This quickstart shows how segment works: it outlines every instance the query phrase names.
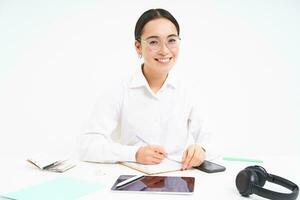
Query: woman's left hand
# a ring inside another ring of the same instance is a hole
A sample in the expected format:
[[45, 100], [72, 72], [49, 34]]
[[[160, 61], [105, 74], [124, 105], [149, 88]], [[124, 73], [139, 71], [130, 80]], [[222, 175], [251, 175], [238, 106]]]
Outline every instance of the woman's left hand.
[[182, 158], [182, 168], [183, 170], [192, 168], [192, 167], [201, 165], [203, 162], [205, 158], [205, 152], [201, 146], [196, 144], [192, 144], [194, 145], [190, 145], [184, 152]]

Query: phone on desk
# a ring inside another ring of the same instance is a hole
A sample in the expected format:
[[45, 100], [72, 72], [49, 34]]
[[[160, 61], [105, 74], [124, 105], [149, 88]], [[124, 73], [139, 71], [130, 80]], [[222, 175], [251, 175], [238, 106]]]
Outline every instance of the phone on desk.
[[200, 166], [194, 167], [195, 168], [202, 171], [209, 173], [213, 173], [225, 171], [227, 169], [223, 166], [210, 161], [205, 160]]

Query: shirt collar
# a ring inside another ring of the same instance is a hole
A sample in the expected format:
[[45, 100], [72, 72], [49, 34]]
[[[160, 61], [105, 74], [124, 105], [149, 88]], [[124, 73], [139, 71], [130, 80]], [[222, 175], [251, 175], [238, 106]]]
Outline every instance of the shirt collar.
[[[148, 83], [142, 71], [142, 65], [133, 76], [130, 82], [130, 88], [135, 88], [144, 86], [148, 86]], [[174, 72], [171, 70], [168, 74], [168, 76], [163, 86], [162, 87], [168, 86], [169, 85], [175, 89], [178, 87], [178, 80]]]

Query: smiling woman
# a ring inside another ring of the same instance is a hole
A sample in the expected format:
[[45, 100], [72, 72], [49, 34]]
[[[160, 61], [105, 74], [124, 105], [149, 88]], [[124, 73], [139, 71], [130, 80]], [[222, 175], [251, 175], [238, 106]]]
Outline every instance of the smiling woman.
[[[167, 74], [171, 69], [176, 62], [179, 51], [179, 43], [180, 39], [179, 36], [180, 30], [179, 25], [175, 18], [167, 11], [162, 9], [152, 9], [145, 12], [139, 19], [136, 25], [135, 32], [135, 44], [136, 50], [140, 57], [144, 56], [144, 66], [143, 71], [148, 81], [152, 79], [148, 76], [160, 76], [164, 80]], [[156, 92], [161, 84], [157, 84], [155, 88], [151, 88]], [[163, 82], [161, 80], [157, 82]]]
[[[81, 159], [86, 161], [103, 162], [132, 161], [144, 164], [157, 164], [166, 158], [175, 158], [182, 163], [182, 169], [188, 169], [194, 166], [198, 166], [205, 160], [205, 150], [206, 146], [200, 124], [199, 112], [189, 92], [189, 88], [185, 87], [178, 79], [178, 77], [172, 69], [176, 62], [178, 57], [180, 48], [179, 25], [175, 18], [167, 11], [163, 9], [150, 9], [142, 14], [136, 23], [135, 32], [135, 49], [139, 57], [143, 58], [143, 62], [139, 70], [133, 76], [130, 80], [119, 89], [110, 90], [110, 93], [102, 96], [101, 100], [96, 108], [89, 127], [79, 138], [79, 148]], [[117, 126], [121, 127], [120, 139], [120, 143], [110, 140], [113, 131]]]
[[175, 26], [172, 22], [167, 19], [163, 18], [159, 18], [150, 21], [144, 26], [143, 33], [139, 39], [135, 41], [135, 46], [138, 54], [144, 58], [143, 72], [148, 82], [150, 87], [155, 93], [159, 90], [167, 76], [168, 72], [172, 69], [177, 59], [179, 51], [179, 42], [180, 40]]

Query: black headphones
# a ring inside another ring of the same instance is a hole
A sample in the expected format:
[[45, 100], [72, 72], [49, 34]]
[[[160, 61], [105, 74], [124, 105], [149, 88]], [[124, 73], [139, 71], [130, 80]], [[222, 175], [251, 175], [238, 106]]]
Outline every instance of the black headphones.
[[[267, 172], [263, 167], [259, 166], [250, 166], [239, 172], [236, 178], [236, 186], [239, 192], [242, 196], [248, 196], [252, 194], [255, 194], [260, 196], [266, 198], [274, 200], [294, 200], [297, 198], [299, 190], [298, 186], [294, 183], [288, 180], [278, 176], [272, 174], [268, 174]], [[266, 181], [280, 185], [292, 191], [292, 193], [281, 193], [262, 188], [264, 186]]]

